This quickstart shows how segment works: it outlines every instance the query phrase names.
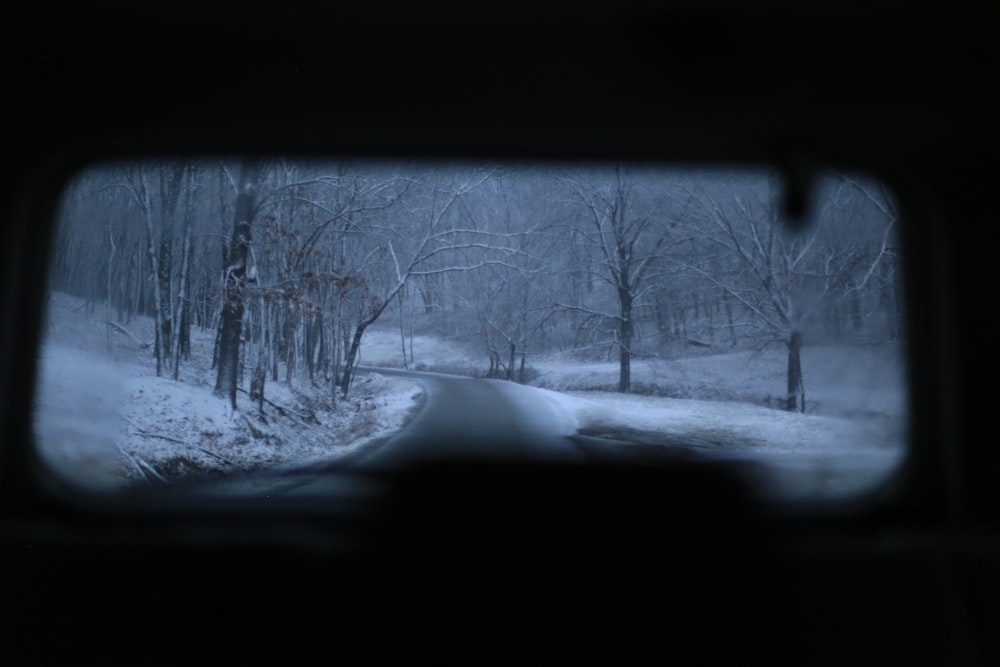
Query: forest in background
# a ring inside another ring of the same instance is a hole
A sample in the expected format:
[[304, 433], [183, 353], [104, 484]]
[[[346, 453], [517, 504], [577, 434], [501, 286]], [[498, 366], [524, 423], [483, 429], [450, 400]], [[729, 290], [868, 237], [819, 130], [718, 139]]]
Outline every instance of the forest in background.
[[191, 326], [215, 332], [216, 393], [235, 404], [236, 386], [247, 387], [254, 402], [263, 401], [267, 379], [327, 386], [331, 395], [348, 395], [364, 334], [375, 324], [399, 326], [402, 359], [415, 332], [432, 334], [480, 351], [486, 375], [521, 381], [533, 355], [562, 352], [584, 359], [615, 359], [619, 365], [618, 391], [630, 392], [632, 360], [780, 346], [787, 351], [785, 410], [805, 410], [801, 346], [818, 342], [873, 343], [898, 341], [902, 335], [896, 207], [882, 186], [852, 176], [826, 175], [814, 187], [806, 225], [794, 230], [780, 218], [781, 181], [768, 173], [676, 170], [618, 165], [572, 168], [498, 164], [475, 165], [236, 159], [133, 163], [88, 168], [66, 188], [52, 258], [49, 288], [87, 299], [90, 309], [104, 308], [109, 340], [138, 314], [154, 317], [156, 374], [174, 377], [190, 353]]

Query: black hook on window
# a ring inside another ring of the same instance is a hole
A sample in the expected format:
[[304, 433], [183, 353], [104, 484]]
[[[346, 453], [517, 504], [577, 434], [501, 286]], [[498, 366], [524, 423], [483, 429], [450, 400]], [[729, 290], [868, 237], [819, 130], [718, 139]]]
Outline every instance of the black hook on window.
[[777, 217], [788, 231], [795, 232], [803, 231], [812, 219], [812, 204], [815, 176], [813, 170], [799, 160], [781, 160], [772, 175], [771, 185], [773, 202], [776, 207]]

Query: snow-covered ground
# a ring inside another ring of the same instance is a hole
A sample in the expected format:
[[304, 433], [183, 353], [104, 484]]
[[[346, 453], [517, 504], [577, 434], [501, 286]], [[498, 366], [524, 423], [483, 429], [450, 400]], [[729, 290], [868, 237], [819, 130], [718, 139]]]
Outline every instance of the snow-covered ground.
[[673, 447], [689, 451], [695, 458], [732, 461], [750, 465], [749, 469], [758, 488], [765, 496], [779, 498], [840, 498], [873, 490], [899, 470], [905, 456], [905, 423], [901, 416], [881, 415], [842, 417], [791, 413], [746, 403], [627, 395], [604, 392], [559, 392], [537, 389], [536, 402], [555, 406], [571, 418], [577, 433], [647, 446]]
[[[875, 488], [900, 468], [905, 456], [907, 407], [902, 349], [898, 346], [876, 345], [867, 346], [830, 345], [804, 347], [802, 355], [808, 414], [790, 413], [779, 409], [785, 389], [787, 353], [779, 348], [757, 352], [742, 351], [677, 359], [635, 359], [632, 368], [633, 386], [640, 394], [624, 395], [611, 390], [617, 386], [619, 368], [616, 362], [585, 362], [557, 355], [533, 359], [532, 391], [510, 393], [509, 398], [533, 410], [536, 417], [558, 425], [559, 431], [639, 444], [685, 448], [701, 458], [725, 459], [751, 463], [764, 492], [777, 496], [824, 497], [849, 495]], [[467, 351], [429, 336], [419, 336], [414, 340], [415, 363], [472, 375], [482, 374], [483, 361]], [[402, 368], [399, 331], [370, 331], [368, 363]]]
[[[906, 410], [904, 364], [899, 346], [805, 346], [801, 354], [808, 413], [846, 416], [867, 415], [904, 415]], [[675, 359], [634, 359], [631, 370], [634, 393], [707, 400], [741, 401], [760, 405], [779, 406], [785, 396], [787, 353], [781, 347], [757, 352], [744, 351]], [[533, 365], [539, 375], [533, 385], [556, 390], [612, 391], [617, 387], [619, 370], [617, 362], [583, 363], [569, 359], [550, 358], [536, 361]]]
[[363, 337], [361, 347], [361, 365], [403, 368], [403, 350], [405, 346], [407, 357], [407, 366], [410, 370], [448, 372], [471, 375], [482, 366], [485, 356], [479, 359], [458, 340], [447, 340], [427, 335], [406, 335], [402, 341], [399, 330], [380, 326], [370, 328]]
[[[234, 413], [212, 391], [215, 376], [210, 367], [213, 332], [192, 329], [192, 361], [182, 365], [179, 382], [155, 375], [151, 351], [124, 334], [106, 330], [102, 305], [90, 312], [81, 300], [54, 293], [50, 302], [47, 336], [41, 354], [35, 425], [42, 457], [57, 474], [75, 483], [102, 490], [143, 481], [181, 478], [194, 474], [229, 473], [344, 459], [364, 452], [365, 445], [398, 430], [419, 405], [420, 389], [415, 381], [382, 375], [359, 376], [348, 400], [333, 404], [328, 389], [313, 386], [302, 376], [290, 386], [268, 380], [263, 416], [240, 394], [240, 410]], [[809, 414], [789, 413], [772, 408], [784, 387], [784, 357], [779, 349], [755, 354], [744, 352], [671, 360], [636, 361], [633, 366], [634, 384], [654, 395], [625, 395], [602, 390], [617, 385], [616, 363], [587, 363], [554, 357], [532, 361], [538, 387], [509, 386], [508, 399], [525, 408], [527, 432], [577, 434], [629, 446], [680, 447], [702, 458], [721, 458], [754, 463], [762, 483], [777, 494], [844, 495], [870, 488], [897, 469], [905, 454], [906, 399], [899, 350], [883, 347], [809, 347], [802, 352]], [[410, 368], [477, 374], [483, 362], [456, 342], [416, 335]], [[370, 330], [362, 343], [362, 365], [403, 367], [399, 332], [388, 328]], [[152, 321], [135, 317], [126, 327], [140, 341], [153, 341]]]
[[[420, 388], [407, 379], [372, 376], [357, 380], [348, 399], [332, 403], [328, 388], [311, 386], [307, 378], [294, 379], [292, 388], [279, 381], [266, 383], [265, 396], [269, 401], [262, 416], [243, 394], [238, 394], [239, 411], [233, 413], [226, 400], [213, 395], [214, 375], [210, 368], [213, 333], [192, 328], [192, 359], [182, 365], [179, 381], [156, 376], [152, 353], [124, 334], [107, 331], [102, 305], [90, 313], [83, 301], [57, 293], [52, 295], [47, 316], [47, 335], [40, 354], [40, 372], [37, 387], [35, 422], [40, 455], [56, 474], [74, 484], [97, 490], [107, 490], [141, 481], [181, 479], [190, 475], [242, 472], [270, 466], [293, 466], [348, 457], [374, 439], [398, 430], [418, 403]], [[140, 342], [154, 340], [150, 318], [134, 318], [127, 328]]]
[[[803, 347], [802, 362], [808, 414], [849, 417], [886, 416], [901, 418], [906, 414], [905, 369], [901, 346], [895, 345], [819, 345]], [[713, 401], [734, 401], [769, 407], [781, 407], [785, 397], [787, 353], [781, 346], [761, 351], [738, 351], [671, 359], [634, 359], [631, 369], [634, 394]], [[563, 392], [579, 391], [614, 394], [618, 384], [619, 367], [617, 361], [582, 361], [569, 355], [550, 354], [533, 356], [529, 362], [531, 385]], [[408, 363], [410, 369], [448, 372], [481, 377], [486, 369], [486, 354], [477, 355], [458, 341], [444, 340], [426, 335], [413, 337], [413, 361]], [[372, 328], [364, 336], [361, 356], [363, 365], [404, 368], [399, 331], [391, 328]], [[410, 336], [405, 337], [407, 352], [411, 349]]]

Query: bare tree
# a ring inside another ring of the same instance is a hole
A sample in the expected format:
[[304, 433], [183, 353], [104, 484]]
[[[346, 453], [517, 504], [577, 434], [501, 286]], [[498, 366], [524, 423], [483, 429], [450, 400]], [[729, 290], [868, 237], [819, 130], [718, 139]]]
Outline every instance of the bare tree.
[[251, 224], [256, 213], [256, 199], [261, 169], [259, 162], [246, 158], [242, 161], [238, 193], [234, 206], [234, 220], [228, 256], [224, 268], [224, 297], [220, 327], [220, 338], [219, 359], [215, 393], [229, 398], [232, 408], [236, 409], [236, 395], [245, 302], [248, 251], [251, 240]]
[[[754, 187], [730, 186], [727, 195], [712, 194], [704, 188], [691, 192], [691, 218], [696, 224], [695, 234], [702, 244], [701, 252], [692, 251], [676, 262], [721, 291], [729, 301], [751, 316], [755, 328], [764, 343], [780, 340], [788, 350], [787, 360], [785, 409], [805, 411], [805, 394], [801, 358], [804, 332], [829, 312], [832, 306], [866, 288], [886, 256], [892, 237], [894, 217], [876, 233], [861, 234], [846, 223], [854, 203], [842, 198], [843, 182], [818, 193], [816, 206], [819, 214], [805, 230], [791, 231], [778, 218], [778, 208], [765, 183], [761, 182]], [[834, 238], [834, 234], [852, 234], [852, 239]]]
[[570, 192], [569, 202], [575, 209], [572, 223], [582, 242], [596, 254], [596, 263], [581, 270], [582, 276], [610, 287], [614, 294], [616, 307], [613, 312], [579, 304], [559, 304], [564, 308], [581, 312], [602, 321], [614, 321], [612, 332], [619, 359], [619, 392], [631, 392], [631, 365], [637, 308], [649, 306], [643, 299], [658, 286], [664, 275], [661, 260], [671, 238], [670, 230], [677, 222], [667, 219], [665, 193], [653, 197], [651, 201], [641, 201], [636, 182], [618, 165], [610, 179], [603, 181], [580, 176], [561, 179]]
[[177, 316], [176, 327], [177, 331], [176, 342], [173, 352], [173, 379], [177, 380], [179, 376], [180, 358], [190, 356], [190, 313], [189, 290], [192, 243], [192, 231], [193, 205], [196, 194], [196, 187], [197, 165], [188, 166], [188, 187], [186, 193], [186, 201], [183, 225], [183, 236], [181, 250], [181, 266], [178, 284], [178, 290], [176, 310]]
[[173, 326], [171, 295], [171, 284], [174, 218], [185, 168], [183, 163], [170, 163], [161, 165], [137, 165], [124, 171], [124, 185], [139, 205], [145, 223], [147, 238], [147, 250], [153, 277], [153, 296], [155, 315], [155, 342], [154, 351], [157, 375], [162, 375], [169, 361]]
[[815, 223], [798, 234], [784, 233], [766, 178], [629, 169], [539, 171], [511, 166], [442, 166], [271, 162], [267, 170], [247, 159], [242, 164], [179, 162], [132, 164], [90, 172], [74, 181], [64, 200], [52, 264], [52, 284], [85, 298], [90, 309], [105, 298], [104, 319], [152, 316], [158, 372], [178, 377], [193, 325], [216, 331], [216, 391], [233, 403], [245, 369], [252, 370], [250, 395], [261, 406], [264, 380], [324, 382], [332, 394], [348, 393], [367, 329], [398, 307], [400, 346], [406, 364], [406, 311], [409, 315], [411, 361], [415, 325], [442, 337], [486, 347], [491, 375], [517, 379], [528, 352], [602, 350], [618, 359], [618, 390], [632, 391], [632, 360], [718, 346], [782, 345], [787, 352], [785, 408], [804, 409], [802, 347], [840, 330], [857, 342], [898, 337], [900, 316], [894, 231], [897, 214], [887, 193], [865, 180], [845, 178], [824, 181], [817, 194]]
[[[447, 225], [447, 218], [461, 199], [484, 184], [491, 176], [491, 170], [477, 168], [469, 177], [440, 184], [433, 181], [413, 183], [423, 192], [425, 202], [410, 210], [402, 218], [403, 226], [375, 225], [364, 232], [369, 249], [360, 265], [362, 269], [354, 283], [358, 296], [352, 335], [346, 355], [341, 387], [345, 397], [349, 389], [364, 332], [377, 320], [410, 280], [416, 277], [425, 277], [457, 271], [467, 271], [486, 266], [508, 263], [506, 258], [515, 249], [491, 244], [492, 235], [477, 229]], [[418, 227], [409, 221], [423, 218]]]

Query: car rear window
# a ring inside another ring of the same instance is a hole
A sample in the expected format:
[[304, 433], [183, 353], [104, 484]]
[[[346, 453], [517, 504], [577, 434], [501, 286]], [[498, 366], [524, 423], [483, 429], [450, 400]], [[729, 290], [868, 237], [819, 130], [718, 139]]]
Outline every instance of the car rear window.
[[520, 460], [581, 464], [669, 465], [678, 461], [721, 461], [740, 465], [763, 495], [779, 498], [845, 498], [871, 491], [891, 478], [905, 458], [908, 409], [903, 351], [906, 341], [897, 204], [884, 185], [860, 175], [821, 172], [795, 207], [782, 175], [770, 169], [711, 169], [612, 163], [579, 165], [392, 161], [198, 158], [94, 165], [77, 174], [64, 190], [52, 247], [34, 421], [38, 452], [50, 472], [82, 489], [110, 492], [197, 484], [234, 495], [318, 490], [325, 471], [377, 469], [439, 459]]

